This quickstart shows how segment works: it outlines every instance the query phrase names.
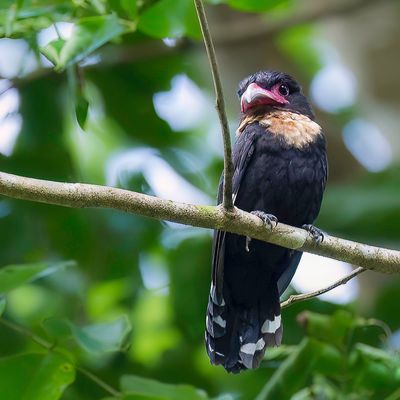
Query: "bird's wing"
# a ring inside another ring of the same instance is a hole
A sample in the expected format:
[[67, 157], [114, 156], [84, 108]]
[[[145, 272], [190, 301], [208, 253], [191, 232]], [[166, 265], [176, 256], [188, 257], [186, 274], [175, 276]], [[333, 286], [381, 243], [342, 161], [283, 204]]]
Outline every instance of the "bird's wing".
[[[310, 204], [310, 210], [304, 223], [313, 223], [319, 212], [323, 194], [326, 185], [328, 174], [328, 165], [325, 151], [320, 159], [319, 157], [316, 163], [313, 163], [311, 159], [307, 164], [302, 166], [302, 167], [294, 165], [294, 166], [298, 171], [303, 168], [302, 174], [307, 174], [310, 178], [308, 184], [313, 187], [314, 196]], [[288, 252], [287, 266], [278, 280], [278, 287], [279, 293], [281, 296], [289, 285], [296, 271], [298, 265], [302, 256], [302, 252], [292, 250]]]
[[299, 251], [292, 250], [288, 251], [287, 258], [288, 265], [281, 275], [278, 280], [278, 290], [280, 297], [284, 293], [287, 288], [292, 280], [303, 253]]
[[[233, 151], [233, 155], [234, 173], [232, 183], [232, 194], [234, 203], [240, 188], [240, 184], [248, 164], [253, 154], [256, 135], [255, 131], [247, 128], [237, 139]], [[222, 300], [222, 294], [223, 284], [222, 286], [224, 264], [225, 244], [225, 240], [226, 232], [222, 231], [214, 231], [213, 250], [213, 258], [212, 289], [219, 300]], [[222, 203], [223, 185], [223, 176], [221, 176], [218, 192], [218, 204]]]

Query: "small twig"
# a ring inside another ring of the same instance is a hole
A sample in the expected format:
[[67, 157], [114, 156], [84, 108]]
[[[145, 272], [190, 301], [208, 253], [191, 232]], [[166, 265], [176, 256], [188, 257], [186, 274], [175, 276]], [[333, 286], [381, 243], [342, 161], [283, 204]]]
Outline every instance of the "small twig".
[[56, 23], [53, 19], [52, 23], [53, 22], [54, 29], [58, 37], [58, 39], [61, 39], [62, 41], [63, 37], [58, 27], [57, 22]]
[[383, 321], [374, 318], [370, 318], [366, 320], [366, 324], [370, 325], [371, 326], [375, 326], [381, 328], [384, 333], [386, 337], [386, 339], [388, 339], [392, 336], [392, 332], [389, 326]]
[[[55, 352], [64, 355], [64, 353], [60, 351], [54, 345], [54, 344], [44, 339], [32, 332], [26, 328], [16, 324], [14, 322], [7, 320], [3, 318], [0, 318], [0, 323], [10, 329], [18, 333], [31, 339], [40, 346], [49, 351]], [[75, 368], [111, 395], [117, 398], [121, 398], [121, 393], [119, 392], [101, 379], [86, 369], [81, 367], [75, 366]]]
[[53, 344], [40, 337], [27, 329], [14, 323], [11, 321], [1, 318], [0, 319], [0, 323], [10, 329], [20, 334], [29, 338], [40, 346], [46, 349], [47, 350], [52, 350], [54, 346], [53, 345]]
[[103, 388], [103, 389], [114, 397], [116, 398], [120, 398], [122, 397], [121, 393], [102, 380], [87, 369], [80, 367], [76, 367], [76, 369], [99, 386]]
[[292, 295], [285, 301], [281, 303], [281, 308], [287, 307], [297, 302], [308, 300], [318, 296], [332, 290], [337, 287], [345, 284], [350, 280], [365, 271], [367, 270], [361, 267], [360, 267], [352, 271], [350, 274], [349, 274], [332, 284], [327, 287], [320, 289], [316, 291], [304, 294], [296, 295]]
[[200, 24], [205, 45], [212, 73], [216, 97], [216, 107], [220, 122], [223, 139], [224, 149], [224, 174], [223, 197], [223, 204], [224, 208], [229, 210], [233, 209], [232, 190], [233, 162], [232, 164], [232, 152], [229, 127], [225, 109], [225, 104], [220, 76], [214, 47], [210, 33], [206, 16], [203, 4], [201, 0], [194, 0], [195, 6]]
[[13, 87], [13, 83], [11, 82], [9, 82], [7, 86], [6, 84], [6, 87], [1, 90], [0, 91], [0, 97]]

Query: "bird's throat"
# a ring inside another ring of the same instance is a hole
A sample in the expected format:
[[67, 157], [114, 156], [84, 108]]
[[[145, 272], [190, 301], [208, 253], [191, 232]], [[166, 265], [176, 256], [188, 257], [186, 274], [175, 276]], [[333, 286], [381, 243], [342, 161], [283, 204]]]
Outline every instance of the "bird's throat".
[[285, 140], [289, 146], [297, 148], [303, 148], [315, 142], [322, 134], [321, 127], [315, 122], [308, 117], [304, 115], [284, 110], [275, 110], [275, 109], [265, 113], [257, 113], [246, 115], [243, 117], [237, 130], [237, 136], [239, 136], [249, 124], [258, 123], [267, 130], [270, 134], [279, 136]]

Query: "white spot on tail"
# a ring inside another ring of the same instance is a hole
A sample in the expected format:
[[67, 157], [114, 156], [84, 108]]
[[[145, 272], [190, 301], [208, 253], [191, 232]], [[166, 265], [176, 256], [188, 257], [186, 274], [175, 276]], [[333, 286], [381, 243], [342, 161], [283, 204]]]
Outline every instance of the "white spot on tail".
[[213, 354], [214, 350], [211, 345], [209, 341], [208, 343], [208, 347], [211, 354], [212, 352]]
[[226, 326], [226, 321], [221, 318], [221, 316], [218, 316], [213, 319], [213, 322], [217, 324], [223, 328], [227, 327]]
[[223, 297], [220, 302], [218, 302], [218, 298], [217, 300], [215, 285], [212, 283], [211, 282], [210, 294], [211, 298], [214, 303], [215, 304], [221, 307], [226, 305], [225, 304]]
[[256, 344], [254, 343], [248, 343], [241, 346], [240, 351], [246, 354], [253, 355], [255, 352]]
[[265, 347], [265, 342], [262, 337], [261, 339], [258, 340], [257, 343], [248, 343], [241, 346], [240, 351], [246, 354], [253, 355], [254, 355], [255, 352], [261, 350]]
[[273, 321], [271, 321], [267, 319], [263, 324], [261, 330], [262, 333], [275, 333], [279, 328], [281, 324], [281, 315], [277, 315], [279, 316], [275, 316]]
[[256, 346], [256, 351], [262, 350], [265, 346], [265, 342], [263, 338], [261, 338], [257, 341]]

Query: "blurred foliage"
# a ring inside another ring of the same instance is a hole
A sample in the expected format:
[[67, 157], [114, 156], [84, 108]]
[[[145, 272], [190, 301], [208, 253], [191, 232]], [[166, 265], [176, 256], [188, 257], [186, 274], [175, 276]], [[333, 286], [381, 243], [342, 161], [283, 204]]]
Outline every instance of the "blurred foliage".
[[[203, 346], [204, 313], [208, 296], [211, 232], [147, 219], [110, 210], [74, 210], [1, 198], [0, 203], [0, 295], [0, 396], [6, 400], [35, 399], [217, 399], [399, 399], [400, 361], [394, 337], [381, 337], [388, 329], [384, 323], [359, 316], [357, 305], [340, 306], [317, 300], [293, 305], [284, 312], [285, 346], [268, 351], [261, 369], [233, 376], [209, 364]], [[27, 45], [26, 55], [10, 81], [20, 100], [15, 114], [22, 116], [22, 127], [11, 155], [0, 155], [0, 170], [45, 179], [109, 184], [147, 193], [207, 202], [213, 198], [222, 164], [216, 116], [212, 112], [210, 80], [196, 52], [200, 31], [191, 0], [126, 0], [22, 1], [2, 0], [0, 11], [0, 38]], [[351, 238], [399, 248], [399, 168], [393, 166], [378, 174], [365, 173], [351, 182], [335, 182], [329, 186], [319, 221], [323, 229]], [[308, 80], [321, 68], [321, 57], [310, 44], [318, 34], [312, 25], [302, 25], [279, 32], [274, 44], [290, 66]], [[173, 93], [175, 77], [188, 77], [207, 104], [196, 121], [176, 129], [156, 106], [156, 95]], [[380, 318], [394, 331], [400, 329], [398, 306], [400, 282], [394, 281], [382, 290], [363, 313]], [[271, 12], [292, 15], [295, 1], [209, 0], [210, 14], [217, 7], [230, 7], [238, 12], [258, 12], [267, 20]], [[335, 124], [344, 124], [353, 110], [347, 110], [335, 116]], [[59, 23], [72, 23], [73, 32], [67, 36]], [[47, 43], [42, 43], [43, 32], [53, 33]], [[25, 71], [29, 56], [34, 67]]]

